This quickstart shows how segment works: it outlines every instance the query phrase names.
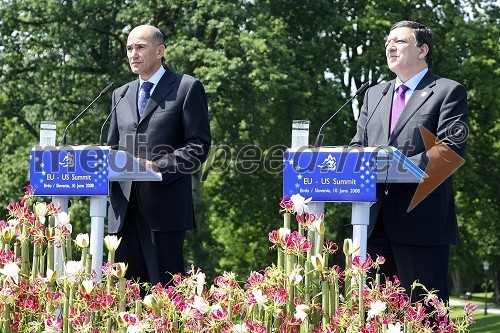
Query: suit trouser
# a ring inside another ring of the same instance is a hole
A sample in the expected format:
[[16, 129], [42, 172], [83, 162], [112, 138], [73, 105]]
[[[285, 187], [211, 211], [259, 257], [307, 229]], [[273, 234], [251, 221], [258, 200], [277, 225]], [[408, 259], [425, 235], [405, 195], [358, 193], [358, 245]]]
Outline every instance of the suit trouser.
[[[141, 282], [149, 282], [153, 285], [159, 283], [165, 285], [171, 282], [172, 276], [178, 273], [185, 274], [184, 264], [183, 249], [185, 235], [185, 231], [173, 232], [163, 232], [152, 230], [147, 223], [143, 221], [135, 190], [135, 184], [133, 184], [126, 215], [122, 229], [116, 235], [122, 238], [120, 245], [117, 250], [115, 256], [115, 262], [124, 262], [128, 264], [128, 268], [126, 274], [126, 278]], [[168, 213], [162, 213], [158, 212], [158, 219], [168, 219]]]
[[[386, 259], [386, 262], [380, 266], [380, 273], [392, 279], [394, 275], [398, 276], [402, 286], [406, 289], [407, 294], [412, 296], [412, 301], [423, 299], [424, 293], [424, 289], [418, 288], [412, 291], [411, 287], [413, 282], [417, 280], [429, 290], [438, 290], [437, 296], [445, 301], [449, 301], [448, 278], [449, 245], [439, 246], [428, 246], [408, 245], [392, 242], [386, 237], [383, 220], [380, 216], [372, 233], [368, 239], [367, 251], [374, 260], [377, 255], [382, 256]], [[382, 275], [382, 282], [385, 280]]]

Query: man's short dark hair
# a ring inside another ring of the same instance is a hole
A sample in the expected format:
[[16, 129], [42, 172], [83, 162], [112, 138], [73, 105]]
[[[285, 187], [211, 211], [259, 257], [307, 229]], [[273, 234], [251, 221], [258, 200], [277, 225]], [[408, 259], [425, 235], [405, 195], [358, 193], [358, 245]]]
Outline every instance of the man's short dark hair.
[[164, 45], [164, 37], [162, 33], [158, 30], [155, 29], [152, 34], [151, 37], [152, 42], [157, 46], [162, 45]]
[[391, 31], [397, 28], [404, 27], [412, 29], [416, 40], [417, 45], [415, 46], [419, 47], [425, 44], [428, 46], [428, 52], [425, 58], [428, 67], [432, 67], [432, 51], [433, 47], [432, 40], [432, 33], [431, 29], [420, 23], [412, 21], [401, 21], [396, 23], [391, 27], [390, 31]]

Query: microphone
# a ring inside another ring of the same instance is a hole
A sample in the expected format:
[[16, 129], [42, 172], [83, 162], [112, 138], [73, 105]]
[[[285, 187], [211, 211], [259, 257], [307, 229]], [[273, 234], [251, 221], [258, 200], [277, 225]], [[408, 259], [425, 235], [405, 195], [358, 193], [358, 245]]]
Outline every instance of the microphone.
[[362, 143], [363, 147], [367, 147], [368, 145], [367, 130], [367, 126], [374, 114], [375, 114], [376, 110], [381, 102], [381, 101], [383, 98], [387, 93], [391, 86], [391, 83], [388, 83], [384, 89], [381, 94], [381, 96], [373, 111], [365, 124], [363, 131], [363, 135], [362, 139], [363, 139]]
[[103, 123], [100, 132], [99, 142], [99, 146], [103, 146], [103, 137], [102, 139], [103, 134], [103, 130], [105, 125], [108, 121], [113, 113], [116, 109], [118, 104], [125, 95], [128, 90], [129, 86], [127, 85], [123, 90], [120, 95], [118, 100], [114, 105], [112, 109]]
[[71, 121], [69, 122], [64, 131], [61, 144], [63, 147], [66, 143], [66, 133], [70, 125], [71, 125], [85, 113], [100, 97], [108, 92], [112, 86], [113, 86], [114, 82], [112, 82], [107, 86], [106, 86], [94, 100], [81, 112]]
[[321, 133], [322, 130], [325, 125], [342, 109], [352, 100], [358, 95], [364, 92], [370, 83], [366, 82], [356, 91], [354, 95], [341, 106], [328, 120], [326, 120], [320, 128], [315, 142], [314, 148], [318, 148], [322, 143], [323, 139], [323, 135]]

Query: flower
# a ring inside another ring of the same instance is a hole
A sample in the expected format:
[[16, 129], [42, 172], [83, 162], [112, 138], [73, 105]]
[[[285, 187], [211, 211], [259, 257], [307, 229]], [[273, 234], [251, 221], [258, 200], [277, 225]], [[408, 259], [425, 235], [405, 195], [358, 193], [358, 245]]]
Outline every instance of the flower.
[[91, 294], [93, 289], [95, 285], [93, 280], [86, 280], [82, 282], [82, 285], [86, 294]]
[[118, 278], [122, 278], [125, 276], [128, 266], [129, 265], [122, 262], [118, 262], [120, 263], [116, 263], [114, 269], [112, 270], [112, 274]]
[[[203, 332], [252, 333], [309, 331], [314, 332], [363, 332], [402, 333], [403, 329], [413, 332], [433, 332], [432, 325], [439, 326], [440, 331], [451, 333], [465, 332], [473, 321], [472, 316], [476, 307], [466, 303], [463, 315], [456, 319], [450, 319], [446, 306], [435, 293], [418, 284], [428, 292], [422, 301], [412, 303], [396, 276], [387, 279], [382, 286], [377, 280], [371, 281], [366, 272], [383, 264], [383, 258], [379, 256], [375, 262], [369, 257], [363, 262], [359, 256], [352, 257], [352, 241], [346, 240], [344, 248], [347, 257], [345, 270], [336, 264], [328, 268], [328, 258], [339, 249], [335, 243], [322, 240], [323, 218], [307, 213], [296, 220], [300, 223], [296, 232], [290, 229], [290, 215], [305, 212], [306, 199], [282, 202], [287, 228], [271, 231], [269, 238], [287, 265], [272, 265], [258, 271], [251, 272], [244, 287], [234, 272], [225, 272], [215, 278], [213, 284], [207, 286], [206, 277], [202, 271], [193, 267], [186, 275], [176, 274], [169, 286], [143, 284], [147, 294], [141, 300], [139, 283], [125, 279], [126, 263], [114, 263], [114, 252], [121, 242], [116, 236], [106, 236], [105, 243], [108, 250], [108, 261], [103, 264], [104, 280], [96, 281], [95, 271], [83, 266], [81, 261], [68, 261], [58, 279], [53, 259], [54, 245], [62, 247], [62, 252], [67, 251], [71, 238], [69, 217], [60, 212], [63, 223], [54, 227], [37, 223], [41, 220], [30, 209], [43, 209], [43, 205], [29, 204], [32, 194], [27, 193], [22, 202], [10, 204], [8, 222], [0, 221], [0, 229], [11, 242], [4, 242], [0, 252], [0, 295], [3, 317], [10, 317], [12, 330], [17, 332], [40, 331], [47, 333], [61, 332], [63, 327], [71, 327], [76, 332], [181, 332], [186, 333]], [[75, 241], [84, 258], [89, 244], [88, 234], [78, 234]], [[59, 210], [53, 205], [47, 205], [47, 215], [52, 216]], [[359, 285], [365, 278], [368, 283]], [[313, 248], [321, 253], [312, 252]]]
[[296, 306], [296, 311], [294, 315], [295, 318], [301, 320], [299, 321], [303, 321], [308, 315], [309, 310], [310, 310], [308, 306], [303, 304], [300, 304]]
[[315, 220], [312, 224], [312, 229], [318, 233], [319, 235], [323, 235], [325, 231], [324, 220], [321, 218], [317, 219], [315, 219]]
[[313, 199], [311, 198], [306, 199], [299, 194], [295, 194], [290, 197], [290, 199], [293, 204], [295, 212], [300, 215], [308, 211], [307, 207], [307, 203], [308, 203]]
[[387, 306], [386, 303], [381, 301], [382, 300], [378, 300], [374, 302], [371, 302], [370, 305], [370, 309], [368, 312], [368, 318], [374, 317], [379, 315], [385, 311]]
[[265, 307], [264, 306], [268, 299], [266, 295], [263, 293], [261, 289], [255, 289], [253, 290], [252, 291], [252, 295], [254, 298], [259, 308]]
[[67, 226], [70, 222], [70, 216], [72, 214], [65, 212], [59, 212], [57, 215], [57, 219], [59, 224], [65, 226]]
[[77, 275], [82, 272], [83, 267], [80, 261], [68, 261], [65, 266], [65, 273], [68, 275]]
[[205, 283], [205, 274], [200, 271], [195, 275], [196, 285], [196, 293], [199, 297], [200, 296], [203, 290]]
[[36, 216], [39, 217], [45, 217], [47, 213], [48, 209], [47, 208], [47, 204], [43, 202], [38, 202], [34, 204], [34, 206], [33, 210]]
[[210, 306], [208, 302], [203, 298], [197, 295], [196, 294], [193, 298], [192, 307], [197, 310], [201, 312], [201, 313], [205, 313], [209, 311], [210, 310]]
[[87, 233], [83, 234], [81, 233], [76, 236], [76, 240], [75, 243], [81, 248], [87, 248], [89, 245], [89, 236]]
[[322, 254], [318, 254], [311, 257], [311, 261], [313, 265], [313, 266], [317, 271], [322, 272], [324, 268], [325, 264], [325, 259]]
[[52, 269], [48, 268], [46, 272], [46, 278], [48, 282], [55, 282], [57, 278], [57, 272], [53, 271]]
[[244, 333], [249, 332], [249, 331], [246, 325], [244, 324], [236, 324], [231, 328], [231, 332], [236, 333]]
[[0, 273], [6, 276], [6, 280], [10, 280], [14, 281], [15, 284], [18, 284], [19, 280], [19, 274], [20, 270], [19, 266], [15, 263], [14, 262], [10, 262], [10, 263], [5, 264], [3, 268], [0, 269]]
[[119, 238], [115, 235], [108, 235], [104, 237], [104, 243], [108, 251], [116, 251], [116, 250], [120, 244], [121, 240], [121, 238], [117, 239]]
[[402, 323], [398, 322], [395, 324], [388, 324], [388, 327], [385, 333], [402, 333], [401, 328], [401, 324]]

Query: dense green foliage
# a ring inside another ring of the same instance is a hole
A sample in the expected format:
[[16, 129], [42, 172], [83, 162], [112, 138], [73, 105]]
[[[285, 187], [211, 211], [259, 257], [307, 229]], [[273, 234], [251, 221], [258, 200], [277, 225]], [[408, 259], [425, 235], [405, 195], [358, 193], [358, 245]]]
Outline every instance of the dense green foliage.
[[[383, 39], [392, 23], [404, 19], [421, 21], [433, 29], [435, 44], [433, 73], [462, 82], [469, 90], [470, 128], [466, 161], [455, 177], [461, 238], [461, 245], [454, 248], [451, 274], [456, 293], [479, 287], [483, 274], [480, 262], [487, 258], [492, 264], [492, 276], [498, 296], [500, 258], [498, 213], [499, 105], [497, 100], [499, 65], [499, 6], [478, 1], [408, 1], [268, 0], [242, 1], [202, 0], [125, 1], [95, 0], [71, 1], [5, 0], [0, 3], [0, 159], [0, 214], [5, 217], [5, 205], [21, 196], [22, 186], [28, 182], [28, 151], [38, 140], [38, 127], [41, 120], [57, 120], [59, 140], [65, 126], [112, 80], [117, 87], [133, 78], [127, 67], [124, 44], [131, 27], [145, 23], [155, 24], [164, 32], [167, 41], [166, 62], [173, 69], [195, 75], [204, 83], [208, 95], [214, 148], [203, 172], [196, 175], [196, 203], [198, 207], [198, 232], [190, 236], [187, 254], [190, 261], [211, 275], [228, 269], [244, 275], [271, 263], [275, 255], [268, 250], [267, 232], [280, 226], [278, 206], [281, 194], [280, 149], [290, 144], [290, 126], [293, 119], [310, 119], [312, 141], [320, 125], [364, 82], [376, 83], [392, 77], [385, 64]], [[109, 109], [110, 95], [104, 97], [68, 131], [68, 144], [96, 143], [100, 126]], [[344, 109], [324, 130], [326, 145], [344, 145], [354, 134], [358, 100], [353, 103], [353, 112]], [[348, 204], [328, 205], [327, 226], [329, 237], [340, 243], [350, 232]], [[77, 231], [88, 228], [88, 206], [85, 199], [74, 198], [71, 206]]]

